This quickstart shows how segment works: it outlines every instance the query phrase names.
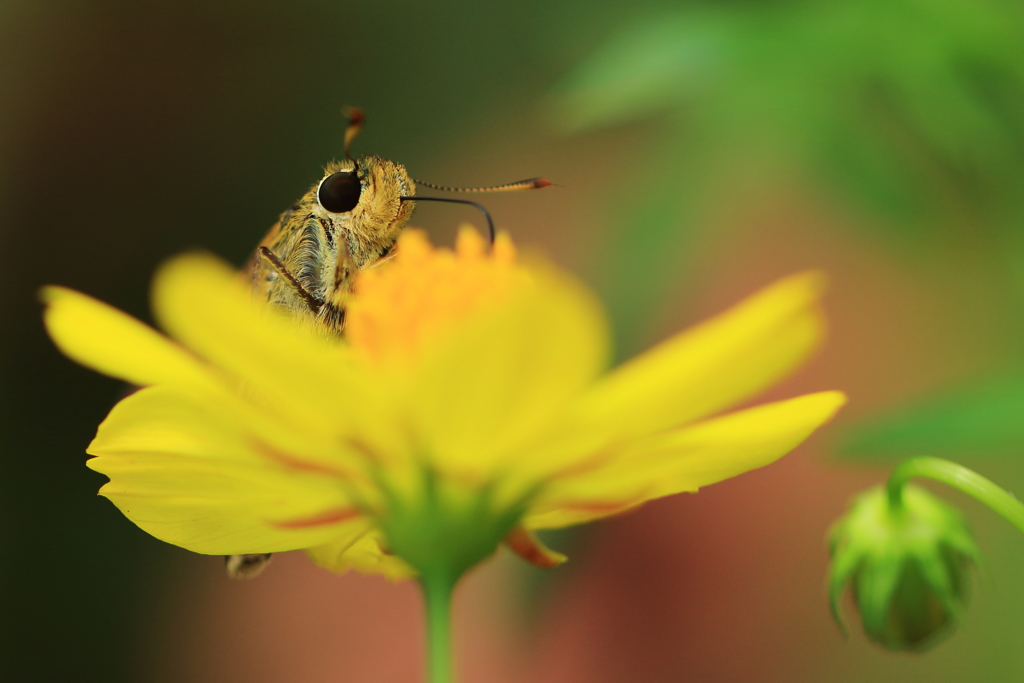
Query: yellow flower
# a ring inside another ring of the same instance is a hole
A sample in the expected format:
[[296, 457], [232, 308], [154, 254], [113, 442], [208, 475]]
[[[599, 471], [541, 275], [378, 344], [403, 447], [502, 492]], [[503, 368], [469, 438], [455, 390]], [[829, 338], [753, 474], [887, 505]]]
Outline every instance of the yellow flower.
[[101, 302], [60, 287], [45, 289], [47, 329], [62, 351], [84, 365], [144, 387], [115, 406], [89, 447], [89, 466], [111, 478], [100, 491], [137, 525], [162, 540], [201, 553], [228, 555], [305, 549], [316, 562], [337, 572], [349, 567], [401, 577], [440, 563], [456, 575], [492, 552], [503, 537], [523, 556], [545, 565], [561, 559], [538, 543], [530, 531], [578, 524], [627, 510], [651, 499], [698, 488], [772, 462], [800, 443], [845, 402], [841, 392], [821, 392], [709, 418], [752, 396], [792, 370], [817, 346], [822, 334], [819, 276], [810, 272], [782, 279], [731, 309], [611, 371], [604, 371], [609, 336], [600, 306], [580, 284], [548, 266], [520, 264], [506, 235], [489, 252], [473, 231], [462, 231], [455, 251], [432, 248], [420, 232], [407, 231], [392, 262], [362, 273], [347, 308], [346, 340], [319, 335], [284, 314], [255, 303], [236, 273], [210, 256], [189, 255], [170, 261], [155, 278], [152, 306], [167, 337]]

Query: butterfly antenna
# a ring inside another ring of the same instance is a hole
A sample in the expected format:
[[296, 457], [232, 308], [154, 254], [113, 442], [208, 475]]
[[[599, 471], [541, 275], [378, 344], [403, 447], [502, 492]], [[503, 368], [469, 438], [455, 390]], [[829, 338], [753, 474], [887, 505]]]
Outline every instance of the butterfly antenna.
[[350, 149], [352, 142], [359, 133], [363, 125], [365, 118], [362, 110], [353, 106], [347, 105], [342, 108], [342, 113], [348, 120], [344, 138], [344, 154], [350, 161], [356, 162], [350, 153]]
[[533, 189], [540, 189], [545, 187], [554, 186], [555, 184], [544, 178], [533, 178], [495, 186], [475, 188], [461, 188], [440, 186], [418, 180], [413, 180], [417, 184], [437, 190], [449, 192], [464, 192], [475, 193], [498, 192], [515, 191]]

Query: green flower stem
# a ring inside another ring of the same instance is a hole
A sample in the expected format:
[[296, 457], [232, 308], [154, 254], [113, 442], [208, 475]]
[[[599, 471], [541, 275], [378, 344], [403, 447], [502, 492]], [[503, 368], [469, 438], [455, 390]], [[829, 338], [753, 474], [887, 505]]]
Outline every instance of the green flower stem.
[[894, 507], [902, 506], [902, 489], [911, 479], [919, 477], [929, 478], [949, 485], [975, 498], [1005, 518], [1019, 530], [1024, 533], [1024, 505], [1012, 495], [988, 479], [965, 467], [947, 460], [931, 457], [918, 457], [900, 463], [892, 472], [887, 483], [887, 489], [890, 502]]
[[451, 636], [451, 605], [454, 587], [457, 580], [452, 578], [445, 571], [435, 571], [420, 576], [420, 583], [425, 600], [427, 628], [427, 666], [429, 683], [453, 683]]

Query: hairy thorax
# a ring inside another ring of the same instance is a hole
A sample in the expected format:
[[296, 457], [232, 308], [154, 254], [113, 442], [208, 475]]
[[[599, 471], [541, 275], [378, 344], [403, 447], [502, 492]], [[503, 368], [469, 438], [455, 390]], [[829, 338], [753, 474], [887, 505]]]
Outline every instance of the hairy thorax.
[[356, 172], [361, 187], [358, 202], [350, 211], [335, 213], [324, 208], [316, 197], [320, 183], [310, 188], [303, 198], [284, 213], [261, 244], [269, 248], [308, 295], [323, 303], [320, 307], [311, 306], [309, 301], [287, 277], [266, 262], [257, 261], [254, 272], [256, 290], [265, 294], [267, 300], [301, 315], [311, 316], [340, 332], [343, 321], [344, 300], [351, 291], [355, 274], [360, 270], [373, 265], [390, 253], [400, 232], [412, 214], [414, 203], [400, 199], [415, 195], [415, 185], [401, 165], [375, 156], [332, 162], [325, 169], [324, 179], [340, 172]]

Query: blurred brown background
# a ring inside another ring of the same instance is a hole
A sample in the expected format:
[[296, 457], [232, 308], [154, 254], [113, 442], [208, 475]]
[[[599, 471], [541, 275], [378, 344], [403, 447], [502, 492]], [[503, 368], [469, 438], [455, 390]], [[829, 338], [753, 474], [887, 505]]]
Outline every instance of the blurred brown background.
[[[894, 656], [838, 634], [824, 599], [825, 532], [854, 492], [881, 479], [895, 457], [922, 452], [958, 458], [1012, 489], [1024, 486], [1024, 314], [1023, 184], [1024, 102], [1021, 10], [1012, 3], [908, 0], [588, 3], [236, 2], [135, 3], [124, 0], [0, 1], [0, 314], [3, 357], [0, 498], [0, 679], [7, 681], [416, 681], [421, 673], [421, 614], [414, 586], [354, 575], [338, 578], [315, 569], [300, 555], [280, 557], [256, 582], [229, 583], [218, 559], [193, 555], [146, 536], [94, 493], [103, 479], [84, 468], [84, 447], [124, 387], [61, 358], [43, 334], [34, 292], [48, 282], [78, 288], [146, 319], [148, 279], [159, 261], [181, 250], [204, 247], [240, 264], [278, 214], [307, 188], [342, 145], [342, 104], [361, 105], [369, 119], [355, 150], [400, 161], [418, 178], [446, 185], [488, 185], [544, 174], [564, 187], [486, 199], [499, 225], [589, 281], [608, 302], [623, 358], [782, 275], [811, 266], [829, 271], [831, 339], [821, 355], [769, 397], [838, 387], [853, 399], [839, 421], [782, 462], [699, 493], [658, 502], [630, 515], [549, 539], [573, 558], [565, 568], [543, 574], [502, 555], [470, 576], [457, 602], [458, 655], [465, 682], [1008, 681], [1024, 676], [1023, 539], [980, 507], [944, 491], [973, 518], [990, 561], [962, 631], [926, 656]], [[458, 207], [422, 204], [413, 220], [443, 242], [467, 215]]]

